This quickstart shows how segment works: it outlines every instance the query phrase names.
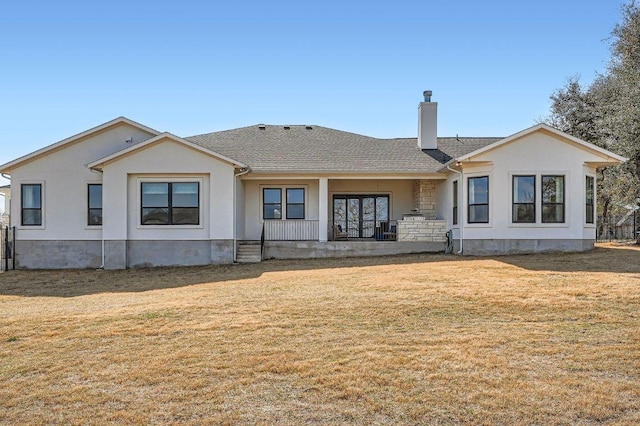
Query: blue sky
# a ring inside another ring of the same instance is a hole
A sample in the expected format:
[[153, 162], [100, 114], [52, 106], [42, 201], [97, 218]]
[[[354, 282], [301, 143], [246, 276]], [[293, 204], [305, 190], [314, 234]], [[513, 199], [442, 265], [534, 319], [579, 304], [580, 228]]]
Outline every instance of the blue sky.
[[497, 1], [333, 1], [314, 2], [262, 1], [95, 1], [4, 1], [0, 11], [0, 164], [122, 115], [156, 129], [185, 136], [260, 123], [275, 124], [316, 124], [379, 137], [412, 137], [417, 133], [417, 106], [425, 89], [431, 89], [439, 106], [439, 136], [506, 136], [532, 125], [548, 111], [550, 94], [565, 83], [567, 77], [578, 74], [586, 84], [605, 69], [609, 54], [609, 33], [619, 18], [623, 0], [539, 0], [535, 2]]

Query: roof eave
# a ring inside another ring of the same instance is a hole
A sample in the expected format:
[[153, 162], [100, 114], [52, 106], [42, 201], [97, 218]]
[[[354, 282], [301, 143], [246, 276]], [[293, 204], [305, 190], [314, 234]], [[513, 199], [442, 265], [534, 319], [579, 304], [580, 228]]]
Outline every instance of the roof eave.
[[246, 164], [223, 155], [182, 138], [167, 132], [164, 132], [152, 138], [107, 156], [86, 164], [86, 167], [93, 170], [101, 170], [106, 165], [117, 161], [121, 158], [141, 149], [148, 147], [165, 139], [171, 140], [175, 142], [183, 144], [195, 150], [214, 157], [240, 168], [249, 168]]
[[121, 124], [128, 124], [135, 127], [152, 134], [157, 135], [161, 133], [156, 130], [148, 127], [122, 116], [115, 119], [67, 138], [23, 156], [4, 164], [0, 165], [0, 173], [10, 174], [11, 170], [26, 162], [37, 159], [39, 157], [49, 152], [63, 147], [64, 146], [89, 136], [95, 133], [100, 132], [114, 126]]

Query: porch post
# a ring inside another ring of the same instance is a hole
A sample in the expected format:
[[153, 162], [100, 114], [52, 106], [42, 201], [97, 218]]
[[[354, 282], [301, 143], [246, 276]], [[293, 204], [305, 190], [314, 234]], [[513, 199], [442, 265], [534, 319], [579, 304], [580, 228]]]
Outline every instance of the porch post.
[[319, 234], [318, 232], [320, 242], [327, 242], [328, 226], [328, 178], [319, 178], [319, 188], [318, 195], [319, 199], [318, 202], [319, 214], [318, 218]]

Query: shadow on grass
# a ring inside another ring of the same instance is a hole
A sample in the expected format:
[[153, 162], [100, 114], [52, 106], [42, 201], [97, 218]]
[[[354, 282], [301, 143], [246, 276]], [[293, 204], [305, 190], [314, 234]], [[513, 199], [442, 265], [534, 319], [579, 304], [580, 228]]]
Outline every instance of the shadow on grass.
[[215, 265], [184, 267], [165, 267], [109, 271], [95, 270], [24, 270], [10, 271], [0, 274], [0, 295], [28, 297], [72, 297], [103, 293], [142, 292], [163, 289], [183, 287], [206, 283], [218, 283], [257, 278], [267, 272], [318, 270], [324, 269], [419, 264], [440, 262], [463, 263], [486, 259], [534, 271], [640, 273], [640, 251], [637, 247], [608, 246], [597, 248], [593, 251], [581, 253], [560, 253], [482, 257], [463, 257], [439, 254], [420, 254], [374, 257], [291, 260], [271, 260], [256, 264], [234, 265]]

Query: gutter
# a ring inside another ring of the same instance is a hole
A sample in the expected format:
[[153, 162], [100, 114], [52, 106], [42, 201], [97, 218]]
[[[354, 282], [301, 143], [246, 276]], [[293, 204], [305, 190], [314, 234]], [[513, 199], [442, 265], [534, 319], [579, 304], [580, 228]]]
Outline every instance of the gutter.
[[[446, 168], [451, 171], [460, 175], [460, 179], [461, 183], [460, 183], [459, 187], [461, 191], [461, 197], [463, 202], [462, 205], [464, 207], [464, 201], [465, 200], [464, 193], [464, 175], [462, 170], [459, 171], [452, 168], [447, 164]], [[463, 245], [464, 223], [464, 214], [460, 214], [460, 232], [459, 238], [460, 244], [460, 248], [457, 254], [463, 254]], [[459, 166], [462, 164], [458, 161], [455, 166]], [[463, 212], [465, 211], [463, 207]]]
[[234, 174], [233, 187], [233, 263], [237, 263], [237, 236], [236, 221], [237, 223], [236, 214], [236, 205], [237, 201], [236, 196], [236, 182], [237, 178], [246, 174], [251, 171], [249, 167], [242, 167], [238, 173]]

